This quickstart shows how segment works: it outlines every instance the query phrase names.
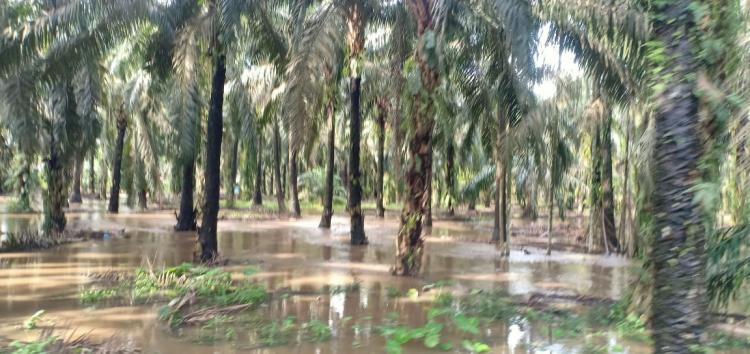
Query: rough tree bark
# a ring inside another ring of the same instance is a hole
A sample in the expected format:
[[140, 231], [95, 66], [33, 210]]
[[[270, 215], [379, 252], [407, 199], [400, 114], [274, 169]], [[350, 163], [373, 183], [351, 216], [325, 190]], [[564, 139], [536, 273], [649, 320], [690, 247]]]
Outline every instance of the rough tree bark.
[[124, 110], [121, 106], [118, 113], [117, 126], [117, 136], [114, 154], [115, 154], [112, 175], [112, 184], [108, 208], [108, 212], [113, 213], [118, 213], [119, 209], [119, 198], [121, 178], [121, 169], [125, 135], [127, 127], [127, 122]]
[[705, 229], [703, 225], [700, 208], [695, 197], [695, 187], [701, 180], [699, 161], [703, 154], [696, 91], [695, 74], [699, 69], [689, 30], [697, 25], [693, 22], [692, 0], [674, 0], [657, 7], [657, 18], [654, 29], [656, 38], [664, 49], [670, 64], [664, 68], [664, 90], [659, 94], [656, 118], [655, 174], [656, 238], [651, 256], [654, 266], [653, 324], [654, 349], [656, 353], [688, 353], [701, 344], [707, 318], [705, 288]]
[[326, 109], [329, 124], [328, 141], [328, 148], [326, 174], [325, 178], [326, 184], [326, 188], [323, 203], [323, 211], [319, 227], [322, 228], [331, 228], [331, 220], [333, 213], [334, 174], [335, 172], [335, 124], [334, 103], [332, 99], [329, 99]]
[[[413, 95], [413, 103], [412, 115], [409, 123], [413, 126], [413, 133], [409, 145], [409, 163], [405, 176], [407, 191], [405, 198], [405, 203], [400, 219], [400, 227], [397, 239], [397, 252], [393, 271], [394, 275], [411, 276], [418, 275], [421, 269], [424, 246], [424, 240], [422, 236], [422, 219], [429, 201], [428, 186], [429, 172], [432, 168], [432, 132], [434, 124], [433, 112], [434, 108], [431, 95], [438, 83], [439, 75], [437, 70], [427, 60], [427, 56], [432, 49], [419, 46], [416, 50], [421, 76], [422, 88]], [[417, 33], [420, 38], [427, 32], [435, 29], [431, 0], [408, 0], [407, 5], [417, 23]]]
[[[212, 82], [207, 129], [206, 152], [206, 163], [204, 173], [204, 205], [202, 215], [202, 221], [199, 231], [199, 241], [201, 248], [200, 258], [202, 262], [211, 262], [218, 256], [217, 233], [221, 177], [220, 170], [221, 148], [222, 140], [224, 88], [226, 77], [225, 53], [215, 47], [213, 52], [215, 69]], [[218, 46], [219, 38], [214, 38], [215, 46]]]
[[368, 243], [364, 228], [364, 218], [361, 207], [362, 191], [362, 181], [360, 167], [361, 122], [360, 99], [360, 89], [361, 77], [350, 77], [350, 84], [351, 113], [350, 126], [350, 145], [349, 172], [350, 188], [348, 206], [351, 220], [350, 241], [352, 245], [363, 245]]

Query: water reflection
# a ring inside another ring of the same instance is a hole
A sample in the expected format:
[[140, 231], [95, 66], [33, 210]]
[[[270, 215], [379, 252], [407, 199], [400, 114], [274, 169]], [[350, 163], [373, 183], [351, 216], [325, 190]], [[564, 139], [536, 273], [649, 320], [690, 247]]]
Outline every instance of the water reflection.
[[[155, 319], [156, 307], [123, 304], [113, 307], [85, 308], [79, 304], [78, 293], [87, 283], [89, 274], [110, 270], [129, 271], [144, 264], [146, 259], [158, 266], [173, 265], [192, 260], [195, 247], [195, 234], [170, 232], [174, 216], [168, 212], [141, 214], [127, 213], [111, 215], [101, 213], [91, 204], [90, 211], [69, 212], [72, 228], [127, 231], [109, 241], [89, 241], [38, 252], [0, 254], [0, 337], [27, 339], [37, 334], [19, 329], [19, 324], [38, 309], [45, 309], [49, 320], [58, 328], [92, 332], [95, 337], [104, 338], [115, 334], [126, 337], [152, 352], [208, 353], [215, 352], [288, 353], [383, 353], [384, 341], [373, 329], [393, 313], [404, 325], [421, 326], [427, 321], [427, 297], [412, 299], [388, 297], [392, 288], [402, 293], [439, 280], [452, 280], [462, 289], [478, 288], [493, 289], [519, 295], [541, 292], [586, 295], [598, 297], [618, 297], [629, 281], [627, 263], [621, 260], [563, 253], [551, 258], [514, 251], [510, 257], [502, 257], [498, 251], [486, 244], [457, 242], [468, 234], [481, 232], [469, 224], [454, 222], [437, 222], [427, 244], [424, 274], [421, 278], [392, 277], [389, 272], [394, 248], [393, 239], [398, 226], [394, 219], [368, 221], [367, 231], [371, 244], [365, 247], [348, 246], [347, 218], [334, 218], [331, 232], [317, 229], [317, 216], [295, 222], [284, 220], [259, 222], [221, 221], [219, 238], [220, 254], [229, 261], [228, 268], [239, 277], [245, 264], [257, 264], [261, 271], [249, 277], [252, 281], [261, 283], [277, 294], [268, 305], [260, 309], [262, 316], [278, 321], [293, 316], [301, 323], [317, 319], [333, 328], [334, 339], [325, 343], [311, 343], [273, 348], [251, 348], [252, 334], [238, 330], [236, 344], [199, 345], [191, 341], [191, 331], [171, 333]], [[483, 329], [482, 338], [498, 353], [550, 352], [563, 353], [580, 350], [581, 343], [554, 339], [550, 327], [519, 318], [507, 323], [499, 323]], [[36, 222], [34, 217], [0, 214], [3, 230], [28, 227]], [[420, 342], [405, 345], [405, 353], [431, 353]], [[638, 352], [638, 348], [628, 347], [631, 352]]]

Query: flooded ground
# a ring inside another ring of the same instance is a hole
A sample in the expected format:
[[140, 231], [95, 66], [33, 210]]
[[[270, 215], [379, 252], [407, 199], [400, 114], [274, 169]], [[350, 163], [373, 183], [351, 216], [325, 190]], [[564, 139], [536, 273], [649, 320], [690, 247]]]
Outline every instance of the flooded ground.
[[[131, 271], [148, 261], [158, 266], [172, 266], [192, 261], [195, 248], [195, 234], [171, 232], [175, 217], [171, 211], [111, 215], [103, 213], [103, 205], [91, 202], [68, 214], [70, 229], [110, 231], [112, 238], [64, 245], [48, 250], [18, 253], [0, 253], [0, 338], [26, 340], [35, 338], [39, 332], [22, 329], [21, 323], [38, 310], [45, 310], [43, 326], [54, 326], [56, 330], [90, 334], [94, 338], [121, 337], [150, 353], [378, 353], [385, 352], [383, 339], [372, 329], [391, 316], [402, 323], [417, 326], [425, 324], [432, 294], [421, 292], [424, 285], [440, 281], [451, 281], [453, 292], [474, 289], [500, 290], [527, 298], [533, 294], [582, 295], [605, 299], [617, 299], [627, 288], [632, 271], [628, 261], [622, 258], [558, 252], [547, 258], [540, 249], [515, 247], [508, 258], [489, 245], [465, 240], [488, 237], [481, 228], [466, 222], [436, 221], [427, 242], [423, 276], [419, 278], [392, 277], [389, 272], [394, 254], [393, 238], [398, 227], [396, 219], [366, 218], [366, 231], [371, 245], [354, 248], [348, 245], [348, 218], [334, 217], [332, 230], [318, 230], [318, 215], [299, 220], [239, 221], [220, 221], [219, 252], [228, 263], [226, 268], [241, 278], [242, 268], [252, 263], [260, 269], [249, 278], [276, 293], [285, 292], [288, 296], [276, 296], [258, 311], [264, 319], [281, 321], [292, 316], [300, 323], [316, 320], [331, 326], [333, 339], [322, 343], [307, 343], [265, 348], [251, 345], [251, 334], [232, 329], [234, 341], [201, 340], [203, 330], [172, 331], [157, 319], [158, 305], [104, 304], [86, 307], [80, 303], [79, 294], [91, 281], [90, 274], [112, 271]], [[512, 321], [482, 327], [481, 340], [490, 345], [492, 353], [556, 353], [589, 352], [581, 339], [556, 338], [552, 326], [515, 317]], [[601, 339], [604, 351], [649, 352], [648, 345], [623, 341], [612, 332]], [[35, 227], [36, 215], [12, 215], [0, 213], [0, 232]], [[434, 353], [418, 342], [404, 345], [404, 353]], [[406, 293], [416, 288], [420, 296], [392, 297], [393, 293]], [[465, 352], [459, 344], [451, 352]]]

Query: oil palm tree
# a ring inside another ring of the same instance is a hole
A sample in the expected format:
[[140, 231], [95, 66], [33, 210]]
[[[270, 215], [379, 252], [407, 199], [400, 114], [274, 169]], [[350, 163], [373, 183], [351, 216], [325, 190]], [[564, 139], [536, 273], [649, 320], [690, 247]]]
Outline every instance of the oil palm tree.
[[445, 14], [440, 11], [436, 1], [424, 0], [410, 0], [405, 2], [416, 24], [416, 32], [419, 43], [413, 55], [413, 59], [405, 65], [405, 70], [413, 74], [408, 90], [413, 100], [409, 118], [413, 130], [409, 146], [409, 160], [405, 178], [407, 189], [404, 206], [400, 219], [400, 227], [396, 242], [397, 252], [393, 271], [393, 275], [415, 275], [420, 272], [424, 245], [422, 234], [422, 222], [429, 201], [428, 180], [432, 166], [432, 137], [434, 104], [431, 97], [432, 93], [439, 84], [437, 30]]

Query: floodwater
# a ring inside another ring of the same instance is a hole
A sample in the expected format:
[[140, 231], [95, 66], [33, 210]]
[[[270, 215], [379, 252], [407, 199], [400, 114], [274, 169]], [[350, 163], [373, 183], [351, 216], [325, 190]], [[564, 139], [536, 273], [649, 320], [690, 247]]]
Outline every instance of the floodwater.
[[[279, 321], [294, 315], [299, 323], [317, 319], [331, 326], [334, 338], [324, 343], [306, 343], [261, 349], [250, 345], [249, 335], [238, 332], [235, 341], [209, 344], [195, 342], [196, 333], [171, 331], [156, 318], [159, 305], [102, 305], [87, 307], [79, 303], [79, 292], [89, 284], [91, 274], [109, 271], [131, 271], [148, 260], [158, 266], [171, 266], [192, 260], [195, 249], [195, 234], [171, 232], [175, 216], [171, 211], [142, 213], [124, 212], [118, 215], [104, 214], [104, 204], [85, 204], [68, 215], [70, 229], [111, 231], [116, 236], [109, 240], [92, 240], [34, 252], [0, 253], [0, 338], [28, 340], [36, 337], [39, 332], [22, 330], [21, 323], [38, 310], [45, 309], [43, 324], [63, 333], [74, 331], [100, 339], [116, 336], [132, 343], [147, 353], [385, 353], [384, 341], [372, 328], [390, 316], [397, 316], [401, 323], [419, 326], [427, 321], [426, 309], [431, 298], [429, 292], [414, 298], [392, 298], [387, 295], [395, 289], [402, 293], [439, 280], [453, 280], [453, 290], [466, 291], [475, 288], [502, 290], [521, 297], [535, 294], [585, 295], [600, 298], [618, 299], [628, 285], [632, 268], [624, 258], [558, 252], [547, 258], [540, 249], [513, 249], [509, 257], [504, 257], [489, 244], [461, 241], [489, 237], [486, 232], [465, 222], [436, 221], [427, 242], [423, 276], [419, 278], [392, 277], [389, 272], [394, 252], [393, 238], [397, 230], [397, 220], [366, 217], [366, 230], [371, 245], [353, 248], [347, 244], [348, 218], [334, 217], [332, 230], [318, 230], [318, 216], [310, 216], [301, 220], [237, 221], [224, 220], [219, 223], [219, 246], [222, 257], [228, 260], [227, 268], [239, 275], [246, 264], [255, 264], [261, 270], [250, 278], [264, 285], [272, 292], [284, 289], [292, 296], [277, 297], [259, 310], [261, 316]], [[491, 353], [558, 353], [585, 352], [581, 339], [554, 339], [550, 326], [517, 319], [510, 323], [502, 323], [484, 327], [479, 339], [493, 347]], [[38, 221], [36, 216], [0, 214], [0, 232], [33, 227]], [[604, 345], [633, 353], [650, 352], [643, 344], [623, 342], [612, 333], [604, 339]], [[432, 353], [418, 341], [404, 346], [404, 353]], [[352, 291], [340, 292], [331, 290], [357, 282], [361, 285]], [[455, 342], [454, 353], [466, 352]]]

